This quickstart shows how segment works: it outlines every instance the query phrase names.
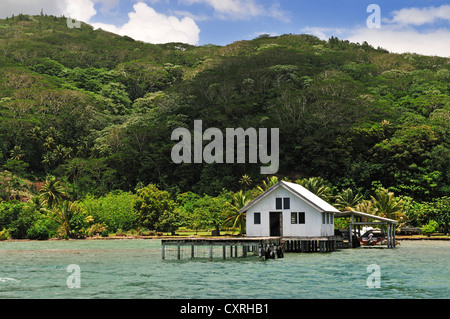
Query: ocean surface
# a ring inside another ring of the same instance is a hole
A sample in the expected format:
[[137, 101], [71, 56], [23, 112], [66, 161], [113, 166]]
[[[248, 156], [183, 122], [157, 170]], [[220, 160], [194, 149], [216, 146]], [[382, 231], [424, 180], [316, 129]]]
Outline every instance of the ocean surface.
[[305, 254], [287, 253], [283, 259], [260, 261], [255, 257], [222, 260], [219, 256], [212, 261], [206, 259], [188, 260], [161, 260], [161, 242], [157, 240], [87, 240], [83, 241], [56, 241], [0, 242], [0, 298], [17, 298], [38, 299], [43, 298], [70, 299], [74, 298], [127, 299], [272, 299], [276, 298], [289, 299], [356, 299], [360, 298], [417, 299], [450, 299], [450, 241], [404, 241], [394, 249], [367, 248], [347, 249], [330, 253], [315, 253]]

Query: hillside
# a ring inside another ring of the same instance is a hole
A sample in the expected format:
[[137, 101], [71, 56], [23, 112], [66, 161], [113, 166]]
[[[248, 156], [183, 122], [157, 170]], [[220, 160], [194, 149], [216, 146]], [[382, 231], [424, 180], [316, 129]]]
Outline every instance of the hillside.
[[[179, 43], [160, 45], [148, 44], [93, 28], [85, 23], [78, 29], [67, 28], [65, 18], [20, 15], [0, 21], [0, 166], [24, 178], [42, 180], [49, 174], [57, 176], [73, 185], [75, 196], [80, 198], [89, 193], [99, 196], [115, 189], [132, 190], [139, 184], [155, 183], [173, 193], [191, 191], [215, 195], [225, 188], [236, 190], [240, 188], [239, 179], [246, 173], [256, 183], [267, 177], [259, 175], [259, 164], [211, 164], [174, 165], [171, 160], [171, 132], [178, 127], [193, 128], [194, 120], [203, 120], [203, 127], [231, 128], [280, 128], [280, 176], [300, 177], [319, 176], [325, 178], [337, 189], [352, 187], [365, 195], [379, 183], [402, 195], [425, 201], [448, 195], [450, 188], [450, 59], [409, 54], [392, 54], [380, 48], [350, 43], [333, 38], [326, 42], [308, 35], [263, 36], [253, 40], [236, 42], [223, 47], [212, 45], [196, 47]], [[0, 195], [9, 199], [4, 188]]]

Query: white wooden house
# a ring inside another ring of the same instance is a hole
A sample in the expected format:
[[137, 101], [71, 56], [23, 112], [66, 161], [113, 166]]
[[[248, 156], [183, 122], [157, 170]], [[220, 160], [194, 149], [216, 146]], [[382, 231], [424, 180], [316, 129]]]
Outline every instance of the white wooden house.
[[246, 221], [247, 237], [313, 237], [334, 236], [334, 214], [340, 212], [338, 210], [305, 188], [297, 184], [283, 181], [280, 181], [240, 210], [240, 213], [246, 213]]

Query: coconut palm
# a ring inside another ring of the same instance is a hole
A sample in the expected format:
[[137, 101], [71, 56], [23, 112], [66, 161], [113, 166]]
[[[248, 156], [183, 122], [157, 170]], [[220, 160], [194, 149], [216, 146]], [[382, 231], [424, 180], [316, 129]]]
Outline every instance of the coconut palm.
[[54, 177], [49, 177], [45, 182], [42, 188], [41, 188], [39, 197], [41, 200], [42, 204], [47, 205], [49, 209], [52, 209], [54, 205], [59, 203], [63, 198], [67, 196], [65, 189], [61, 186], [59, 181]]
[[[64, 201], [61, 206], [60, 206], [51, 213], [46, 216], [55, 221], [60, 227], [60, 236], [64, 238], [68, 238], [73, 237], [78, 234], [74, 234], [71, 228], [71, 220], [77, 215], [85, 213], [81, 208], [76, 202]], [[88, 223], [93, 220], [92, 216], [89, 216], [84, 219], [84, 222]]]
[[240, 213], [239, 211], [248, 204], [251, 200], [247, 198], [241, 190], [233, 195], [232, 202], [233, 210], [228, 214], [226, 219], [223, 225], [227, 227], [240, 228], [240, 235], [244, 234], [246, 219], [246, 213]]
[[386, 189], [381, 188], [375, 191], [375, 196], [371, 196], [371, 200], [373, 205], [376, 209], [376, 213], [378, 216], [392, 219], [399, 220], [405, 217], [403, 213], [403, 209], [404, 205], [403, 200], [399, 200], [394, 197], [394, 193], [390, 192]]
[[267, 177], [265, 181], [263, 181], [262, 186], [258, 186], [257, 188], [259, 192], [259, 193], [263, 193], [270, 188], [279, 182], [278, 177], [274, 176], [270, 177]]
[[377, 209], [374, 204], [371, 200], [363, 200], [358, 204], [356, 205], [355, 210], [356, 211], [372, 215], [376, 215]]
[[15, 161], [21, 160], [24, 155], [22, 148], [19, 146], [15, 146], [10, 152], [10, 158], [13, 160], [17, 160]]
[[359, 203], [363, 200], [363, 196], [357, 193], [355, 194], [352, 189], [349, 188], [342, 191], [336, 196], [335, 197], [335, 201], [334, 205], [337, 209], [341, 210], [350, 211], [354, 211]]
[[249, 187], [252, 183], [252, 181], [251, 177], [246, 174], [244, 175], [243, 175], [239, 181], [240, 184], [244, 186], [244, 187], [245, 192], [248, 185]]
[[329, 198], [330, 197], [331, 189], [328, 185], [327, 181], [324, 179], [320, 177], [310, 177], [312, 178], [298, 180], [294, 181], [298, 184], [302, 186], [314, 194], [321, 198], [325, 200]]

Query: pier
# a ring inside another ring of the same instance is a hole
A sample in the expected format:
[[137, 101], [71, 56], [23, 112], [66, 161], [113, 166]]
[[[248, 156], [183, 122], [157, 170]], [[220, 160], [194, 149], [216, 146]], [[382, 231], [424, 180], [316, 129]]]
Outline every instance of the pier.
[[329, 252], [334, 251], [339, 247], [340, 237], [319, 237], [315, 238], [307, 237], [251, 237], [229, 238], [182, 238], [162, 239], [162, 259], [174, 259], [178, 260], [185, 259], [206, 258], [210, 260], [220, 259], [248, 257], [249, 255], [258, 256], [260, 260], [266, 259], [283, 258], [285, 252], [303, 252], [307, 253], [318, 252]]

